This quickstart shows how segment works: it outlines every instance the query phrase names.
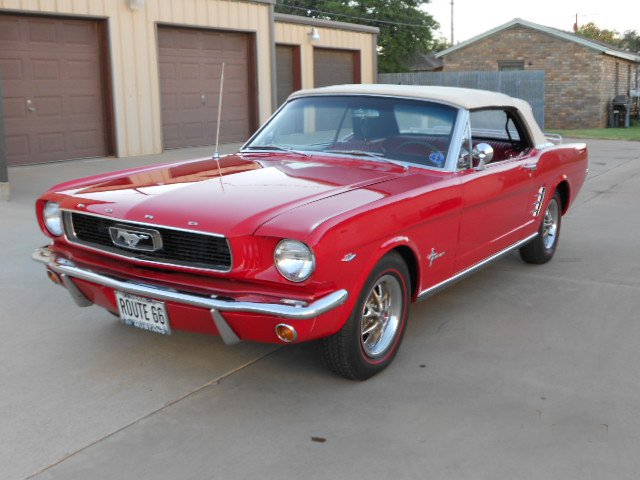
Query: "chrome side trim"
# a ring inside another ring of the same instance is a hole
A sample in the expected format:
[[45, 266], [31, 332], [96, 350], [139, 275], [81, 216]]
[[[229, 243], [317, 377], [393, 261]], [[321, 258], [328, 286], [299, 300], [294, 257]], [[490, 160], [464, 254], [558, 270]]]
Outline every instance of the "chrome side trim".
[[540, 213], [545, 197], [546, 192], [546, 188], [545, 186], [541, 186], [536, 196], [536, 200], [534, 203], [534, 209], [532, 212], [533, 218], [537, 217]]
[[503, 250], [470, 267], [443, 281], [419, 293], [417, 300], [421, 301], [439, 292], [449, 286], [465, 278], [491, 263], [501, 258], [516, 249], [522, 246], [538, 236], [537, 232], [528, 237], [515, 243]]
[[345, 303], [348, 297], [348, 292], [343, 289], [331, 293], [306, 306], [294, 306], [290, 305], [250, 302], [238, 302], [164, 289], [158, 286], [144, 285], [121, 280], [97, 273], [87, 269], [79, 267], [73, 262], [63, 257], [58, 257], [47, 247], [42, 247], [35, 250], [32, 256], [33, 259], [48, 266], [54, 272], [100, 285], [123, 292], [164, 301], [170, 301], [221, 312], [238, 312], [262, 314], [295, 320], [305, 320], [312, 319]]

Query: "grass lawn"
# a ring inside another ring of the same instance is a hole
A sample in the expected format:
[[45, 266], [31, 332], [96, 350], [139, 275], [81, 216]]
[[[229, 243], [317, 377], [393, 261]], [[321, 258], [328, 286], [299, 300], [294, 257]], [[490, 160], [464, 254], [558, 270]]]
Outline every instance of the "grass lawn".
[[617, 140], [640, 141], [640, 127], [636, 124], [629, 128], [612, 128], [590, 129], [562, 130], [554, 130], [548, 133], [556, 133], [566, 138], [579, 138], [596, 139]]

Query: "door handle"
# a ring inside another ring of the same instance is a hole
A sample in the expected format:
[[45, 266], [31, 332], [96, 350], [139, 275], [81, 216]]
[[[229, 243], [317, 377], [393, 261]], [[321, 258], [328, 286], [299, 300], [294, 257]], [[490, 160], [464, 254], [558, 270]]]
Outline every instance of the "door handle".
[[201, 104], [202, 106], [206, 106], [206, 96], [207, 95], [203, 94], [201, 96]]
[[531, 163], [527, 164], [523, 164], [522, 167], [524, 169], [528, 170], [533, 171], [537, 170], [537, 163]]
[[34, 112], [36, 111], [36, 107], [35, 107], [33, 102], [32, 99], [27, 99], [27, 110], [30, 112]]

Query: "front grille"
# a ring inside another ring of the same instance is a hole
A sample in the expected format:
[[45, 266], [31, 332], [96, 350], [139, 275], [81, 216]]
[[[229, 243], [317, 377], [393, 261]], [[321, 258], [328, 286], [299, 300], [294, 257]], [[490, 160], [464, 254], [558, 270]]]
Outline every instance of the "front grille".
[[[64, 212], [65, 233], [71, 242], [140, 260], [166, 264], [170, 264], [223, 271], [229, 271], [231, 267], [231, 252], [226, 238], [203, 233], [178, 230], [154, 226], [144, 225], [74, 212]], [[151, 229], [156, 231], [161, 235], [162, 247], [155, 251], [136, 251], [114, 244], [109, 229], [113, 226], [136, 229]]]

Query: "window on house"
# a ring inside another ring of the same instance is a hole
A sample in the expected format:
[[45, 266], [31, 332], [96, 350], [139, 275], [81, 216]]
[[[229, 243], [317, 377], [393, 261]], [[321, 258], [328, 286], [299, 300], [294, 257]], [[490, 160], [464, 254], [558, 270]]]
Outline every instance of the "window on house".
[[498, 61], [498, 71], [519, 71], [524, 70], [524, 61], [517, 61], [510, 60], [506, 61]]

